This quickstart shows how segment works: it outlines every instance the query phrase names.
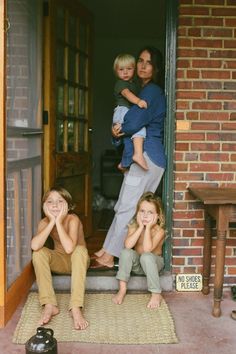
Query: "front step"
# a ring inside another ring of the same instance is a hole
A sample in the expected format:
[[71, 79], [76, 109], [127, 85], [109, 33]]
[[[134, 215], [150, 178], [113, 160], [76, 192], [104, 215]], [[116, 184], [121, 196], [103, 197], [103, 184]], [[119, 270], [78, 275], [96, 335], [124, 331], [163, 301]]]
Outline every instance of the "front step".
[[[115, 277], [116, 271], [113, 270], [101, 271], [88, 270], [86, 281], [86, 291], [114, 291], [118, 290], [118, 282]], [[56, 291], [70, 291], [70, 275], [53, 275], [53, 286]], [[147, 284], [146, 277], [142, 276], [132, 275], [128, 283], [128, 290], [145, 291], [147, 290]], [[160, 276], [160, 283], [163, 291], [173, 291], [173, 280], [172, 276], [170, 272], [163, 272]], [[37, 286], [35, 282], [30, 290], [37, 290]]]

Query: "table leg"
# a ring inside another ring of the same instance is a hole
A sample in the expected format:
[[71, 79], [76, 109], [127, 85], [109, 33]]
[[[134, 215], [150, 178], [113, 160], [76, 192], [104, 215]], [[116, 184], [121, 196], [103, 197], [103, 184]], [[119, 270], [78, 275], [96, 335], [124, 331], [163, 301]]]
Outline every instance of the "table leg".
[[212, 240], [211, 233], [211, 218], [209, 214], [205, 211], [205, 217], [204, 236], [204, 240], [203, 259], [203, 286], [202, 293], [206, 296], [209, 292], [209, 281], [210, 277], [211, 261]]
[[212, 312], [213, 316], [218, 317], [221, 315], [221, 308], [220, 308], [222, 297], [223, 282], [224, 276], [225, 251], [226, 239], [226, 235], [227, 231], [225, 230], [221, 230], [217, 229], [216, 251], [215, 270], [214, 292], [214, 301], [213, 310]]

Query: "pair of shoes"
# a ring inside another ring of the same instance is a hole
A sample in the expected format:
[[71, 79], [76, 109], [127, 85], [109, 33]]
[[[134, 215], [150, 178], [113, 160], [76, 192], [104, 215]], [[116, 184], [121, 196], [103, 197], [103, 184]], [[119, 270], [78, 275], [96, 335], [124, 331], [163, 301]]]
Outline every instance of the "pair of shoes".
[[236, 310], [232, 310], [231, 314], [231, 318], [234, 320], [236, 320]]
[[114, 266], [110, 267], [111, 266], [104, 265], [98, 262], [97, 259], [93, 259], [91, 263], [90, 262], [90, 267], [88, 268], [93, 269], [106, 270], [110, 270], [114, 268]]
[[232, 286], [231, 289], [232, 297], [233, 301], [236, 301], [236, 286]]

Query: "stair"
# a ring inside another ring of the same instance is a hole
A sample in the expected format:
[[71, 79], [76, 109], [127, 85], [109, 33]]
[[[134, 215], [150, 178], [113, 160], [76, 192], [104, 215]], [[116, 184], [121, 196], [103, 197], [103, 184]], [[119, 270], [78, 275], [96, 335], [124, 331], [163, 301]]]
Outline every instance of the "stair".
[[[118, 282], [115, 276], [116, 274], [116, 270], [108, 270], [104, 271], [93, 270], [89, 269], [87, 273], [86, 282], [86, 291], [114, 291], [118, 290]], [[137, 291], [147, 291], [147, 284], [145, 276], [132, 275], [128, 283], [128, 290]], [[53, 283], [55, 291], [70, 291], [70, 275], [53, 275]], [[163, 291], [173, 291], [173, 280], [172, 276], [170, 272], [163, 272], [160, 276], [160, 281]], [[31, 289], [33, 291], [37, 290], [37, 285], [38, 284], [34, 283]]]

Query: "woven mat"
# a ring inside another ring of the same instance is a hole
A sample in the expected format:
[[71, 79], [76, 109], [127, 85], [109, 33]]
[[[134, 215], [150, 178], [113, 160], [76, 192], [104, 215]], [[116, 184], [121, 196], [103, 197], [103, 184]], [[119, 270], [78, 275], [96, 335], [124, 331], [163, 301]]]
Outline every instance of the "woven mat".
[[[68, 312], [69, 294], [57, 294], [58, 304], [60, 311], [59, 315], [55, 316], [46, 327], [53, 329], [54, 335], [58, 342], [73, 342], [96, 343], [119, 344], [148, 344], [177, 343], [178, 340], [176, 336], [174, 323], [166, 302], [163, 300], [160, 308], [151, 310], [146, 307], [147, 303], [150, 298], [150, 294], [127, 294], [122, 305], [116, 305], [111, 300], [112, 294], [85, 294], [85, 308], [84, 313], [86, 318], [89, 322], [89, 327], [83, 331], [74, 330], [72, 320]], [[39, 304], [37, 293], [30, 293], [27, 300], [16, 328], [13, 339], [13, 343], [24, 344], [31, 336], [35, 335], [38, 321], [42, 310]]]

